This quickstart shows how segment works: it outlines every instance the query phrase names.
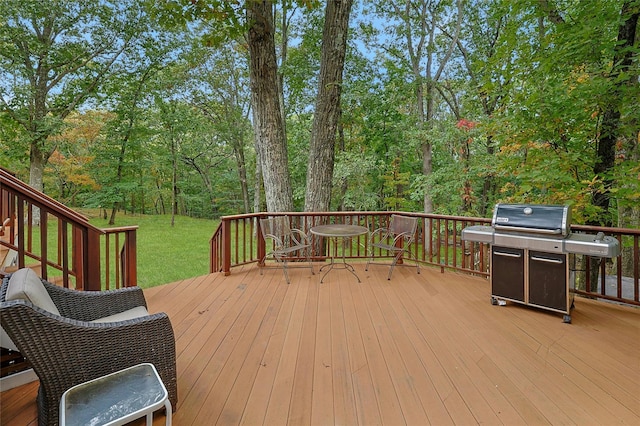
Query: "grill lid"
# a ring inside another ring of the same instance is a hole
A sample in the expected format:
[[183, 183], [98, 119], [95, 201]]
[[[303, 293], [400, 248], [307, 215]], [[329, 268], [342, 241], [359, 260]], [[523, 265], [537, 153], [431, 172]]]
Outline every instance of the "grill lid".
[[500, 203], [495, 205], [492, 225], [497, 231], [534, 233], [560, 236], [565, 237], [570, 233], [570, 206], [552, 205], [520, 204], [504, 204]]

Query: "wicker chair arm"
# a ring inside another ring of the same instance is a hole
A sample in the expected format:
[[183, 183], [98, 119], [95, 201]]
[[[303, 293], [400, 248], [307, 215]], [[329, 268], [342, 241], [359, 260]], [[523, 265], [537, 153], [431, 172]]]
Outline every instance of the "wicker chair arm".
[[89, 321], [115, 314], [140, 306], [147, 307], [145, 298], [142, 289], [138, 287], [131, 287], [114, 290], [102, 291], [98, 292], [94, 291], [78, 291], [54, 285], [42, 279], [42, 281], [47, 291], [63, 317], [71, 318], [81, 321]]
[[28, 358], [40, 380], [39, 401], [39, 415], [48, 419], [45, 423], [56, 423], [58, 416], [58, 404], [63, 392], [75, 385], [142, 362], [149, 362], [154, 364], [168, 391], [173, 407], [177, 401], [175, 338], [169, 318], [165, 312], [125, 321], [108, 323], [92, 323], [59, 317], [21, 300], [0, 303], [2, 325], [21, 352]]

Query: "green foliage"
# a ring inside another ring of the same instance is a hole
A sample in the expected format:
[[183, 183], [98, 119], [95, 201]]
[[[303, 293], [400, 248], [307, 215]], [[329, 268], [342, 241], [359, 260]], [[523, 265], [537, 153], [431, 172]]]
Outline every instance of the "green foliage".
[[1, 103], [2, 110], [30, 133], [30, 142], [45, 153], [53, 151], [45, 137], [57, 134], [61, 127], [63, 119], [86, 100], [94, 95], [115, 63], [129, 52], [142, 32], [149, 29], [141, 19], [136, 2], [86, 1], [28, 1], [7, 0], [0, 2], [0, 14], [2, 21], [0, 28], [0, 63], [3, 81]]
[[381, 168], [380, 160], [371, 155], [367, 155], [363, 153], [342, 152], [337, 155], [336, 164], [334, 170], [334, 178], [333, 182], [334, 188], [346, 188], [346, 190], [339, 195], [340, 199], [334, 199], [333, 205], [339, 205], [346, 210], [360, 211], [377, 210], [380, 205], [380, 194], [371, 191], [371, 171]]
[[[549, 24], [538, 39], [534, 49], [522, 52], [516, 64], [522, 73], [512, 100], [513, 107], [505, 110], [497, 122], [503, 123], [495, 128], [495, 137], [501, 141], [501, 150], [498, 158], [505, 181], [501, 197], [508, 201], [570, 203], [575, 205], [576, 219], [581, 222], [598, 220], [600, 212], [592, 206], [592, 195], [607, 190], [603, 181], [622, 175], [615, 170], [603, 175], [595, 175], [603, 114], [612, 104], [620, 86], [618, 79], [611, 79], [612, 62], [621, 10], [621, 2], [605, 2], [597, 9], [589, 2], [575, 2], [564, 5], [566, 10], [559, 10], [566, 21], [560, 24]], [[623, 96], [636, 107], [640, 94], [637, 83], [624, 85]], [[621, 118], [622, 128], [631, 123], [637, 123], [640, 115], [637, 109], [623, 108]], [[535, 10], [523, 4], [519, 8], [522, 28]], [[618, 168], [634, 170], [638, 161], [631, 162], [618, 161]], [[614, 180], [613, 194], [618, 194], [620, 185], [629, 188], [626, 179]], [[630, 131], [637, 135], [637, 124]], [[637, 143], [630, 149], [637, 152]], [[639, 68], [635, 63], [636, 76]]]
[[[419, 19], [417, 12], [404, 21], [394, 4], [404, 7], [404, 1], [374, 2], [368, 0], [355, 5], [342, 88], [342, 120], [336, 151], [331, 208], [361, 210], [397, 209], [422, 210], [424, 196], [429, 193], [439, 214], [488, 215], [494, 202], [571, 203], [577, 223], [600, 219], [602, 212], [593, 205], [593, 196], [608, 192], [612, 198], [611, 216], [630, 213], [640, 200], [638, 43], [628, 48], [634, 61], [623, 73], [613, 61], [623, 2], [490, 0], [465, 2], [459, 40], [438, 81], [417, 78], [405, 44], [408, 21]], [[244, 18], [244, 2], [174, 0], [163, 2], [124, 2], [49, 2], [46, 9], [39, 2], [6, 0], [0, 7], [0, 164], [29, 180], [29, 147], [37, 135], [46, 135], [40, 145], [52, 157], [45, 173], [45, 191], [71, 206], [116, 207], [118, 212], [170, 213], [176, 175], [176, 205], [181, 214], [208, 218], [244, 212], [256, 196], [256, 170]], [[289, 1], [275, 3], [278, 51], [283, 85], [289, 164], [295, 208], [302, 209], [321, 48], [323, 9], [319, 2]], [[22, 68], [17, 39], [30, 46], [34, 56], [46, 53], [50, 64], [63, 66], [65, 58], [88, 58], [115, 29], [105, 52], [125, 49], [94, 86], [91, 79], [107, 69], [107, 55], [97, 55], [82, 68], [58, 68], [61, 85], [47, 95], [48, 115], [34, 118], [29, 129], [29, 70]], [[596, 174], [604, 113], [613, 105], [620, 105], [614, 168]], [[38, 43], [34, 34], [13, 23], [33, 17], [37, 24], [48, 18], [46, 11], [55, 12], [66, 32], [50, 47]], [[433, 52], [431, 70], [437, 70], [455, 27], [443, 24], [432, 44], [423, 46]], [[416, 89], [435, 88], [424, 101], [434, 102], [428, 125], [423, 126], [416, 102]], [[436, 22], [445, 22], [456, 2], [446, 1], [431, 12]], [[432, 175], [423, 175], [424, 146], [432, 147]], [[553, 7], [564, 22], [553, 22], [543, 4]], [[619, 218], [627, 226], [637, 223], [637, 217]], [[416, 65], [425, 77], [426, 61]], [[422, 34], [415, 25], [414, 41]]]

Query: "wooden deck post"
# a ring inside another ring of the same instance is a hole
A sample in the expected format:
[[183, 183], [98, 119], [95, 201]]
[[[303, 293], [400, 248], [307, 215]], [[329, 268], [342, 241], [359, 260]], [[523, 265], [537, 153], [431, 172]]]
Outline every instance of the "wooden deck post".
[[133, 227], [132, 229], [127, 229], [125, 233], [125, 242], [122, 255], [122, 266], [121, 268], [123, 276], [123, 285], [126, 287], [132, 287], [137, 285], [137, 232], [136, 234], [137, 227]]
[[81, 245], [84, 258], [84, 262], [82, 264], [82, 281], [83, 289], [88, 290], [97, 291], [101, 291], [100, 256], [100, 234], [92, 229], [87, 229], [86, 234], [86, 245]]
[[227, 218], [222, 218], [222, 240], [223, 244], [222, 257], [222, 271], [226, 277], [227, 276], [230, 275], [231, 261], [231, 221]]
[[259, 217], [256, 221], [258, 229], [256, 233], [257, 241], [257, 250], [258, 266], [260, 267], [264, 266], [263, 260], [266, 254], [266, 243], [260, 225]]

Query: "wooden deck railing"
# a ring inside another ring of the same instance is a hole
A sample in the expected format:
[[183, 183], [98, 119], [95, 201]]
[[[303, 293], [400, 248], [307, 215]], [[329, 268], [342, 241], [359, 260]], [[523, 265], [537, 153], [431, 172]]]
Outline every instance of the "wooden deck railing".
[[136, 246], [136, 226], [107, 229], [100, 229], [90, 224], [87, 218], [40, 192], [35, 190], [6, 171], [0, 168], [0, 213], [5, 235], [0, 242], [11, 266], [4, 267], [0, 273], [5, 274], [17, 268], [30, 267], [37, 270], [41, 277], [66, 287], [84, 290], [94, 290], [109, 289], [137, 285]]
[[[349, 223], [365, 226], [373, 230], [387, 223], [392, 213], [396, 213], [419, 218], [417, 243], [412, 248], [415, 257], [423, 264], [474, 275], [489, 277], [490, 262], [489, 257], [490, 250], [487, 244], [462, 241], [460, 232], [467, 226], [490, 223], [491, 219], [403, 212], [328, 212], [324, 213], [293, 212], [289, 213], [261, 213], [221, 217], [221, 222], [210, 241], [210, 271], [230, 274], [232, 267], [261, 261], [267, 249], [258, 227], [259, 218], [276, 215], [289, 215], [293, 226], [308, 232], [312, 226], [323, 223]], [[639, 287], [640, 273], [640, 230], [573, 225], [572, 232], [596, 233], [601, 231], [618, 239], [622, 247], [622, 254], [616, 258], [603, 261], [586, 256], [578, 256], [578, 265], [583, 272], [591, 270], [594, 262], [598, 262], [599, 275], [596, 283], [589, 273], [582, 274], [575, 290], [578, 294], [631, 304], [640, 305]], [[365, 260], [369, 254], [367, 236], [356, 237], [344, 246], [319, 245], [318, 237], [312, 236], [314, 244], [313, 259], [319, 261], [325, 260], [329, 254], [344, 253], [346, 258]], [[375, 252], [374, 257], [383, 257], [383, 253]]]

